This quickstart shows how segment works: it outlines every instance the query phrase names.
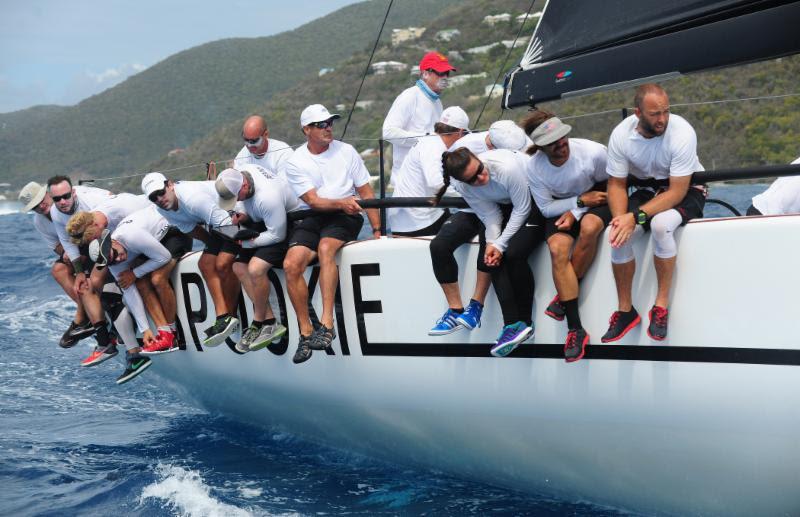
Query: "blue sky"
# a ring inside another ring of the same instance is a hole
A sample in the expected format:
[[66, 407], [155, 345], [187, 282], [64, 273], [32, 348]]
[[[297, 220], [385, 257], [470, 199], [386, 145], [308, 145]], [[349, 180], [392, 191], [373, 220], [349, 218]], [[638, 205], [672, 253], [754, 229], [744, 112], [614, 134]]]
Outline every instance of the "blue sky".
[[115, 84], [179, 51], [210, 41], [231, 37], [258, 37], [289, 30], [357, 0], [304, 0], [300, 2], [240, 0], [211, 1], [207, 0], [0, 0], [0, 114], [42, 104], [72, 105]]

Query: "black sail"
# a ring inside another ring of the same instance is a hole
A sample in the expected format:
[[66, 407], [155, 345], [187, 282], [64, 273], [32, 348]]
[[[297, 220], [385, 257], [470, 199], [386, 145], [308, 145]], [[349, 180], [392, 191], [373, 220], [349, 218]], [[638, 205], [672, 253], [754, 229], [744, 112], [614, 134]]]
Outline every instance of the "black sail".
[[800, 0], [753, 0], [550, 0], [532, 37], [525, 55], [516, 69], [507, 74], [503, 106], [510, 108], [649, 82], [689, 73], [775, 58], [800, 52]]

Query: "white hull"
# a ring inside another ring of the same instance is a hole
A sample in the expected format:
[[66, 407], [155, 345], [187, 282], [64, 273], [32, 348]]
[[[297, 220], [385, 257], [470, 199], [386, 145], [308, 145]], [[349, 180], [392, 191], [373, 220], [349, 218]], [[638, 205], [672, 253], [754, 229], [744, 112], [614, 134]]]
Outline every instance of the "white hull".
[[[397, 461], [427, 465], [462, 476], [529, 491], [600, 502], [648, 512], [762, 515], [800, 513], [800, 343], [796, 336], [800, 274], [796, 265], [800, 216], [697, 221], [678, 231], [679, 253], [667, 341], [655, 345], [644, 332], [656, 287], [649, 242], [640, 241], [635, 249], [639, 266], [634, 282], [634, 298], [644, 323], [616, 344], [590, 346], [585, 360], [567, 365], [561, 355], [567, 326], [542, 315], [554, 291], [546, 248], [540, 247], [531, 259], [537, 283], [535, 306], [536, 337], [505, 360], [487, 356], [502, 321], [491, 291], [481, 328], [435, 338], [426, 333], [446, 305], [431, 271], [426, 239], [387, 239], [349, 244], [340, 255], [341, 309], [333, 356], [318, 351], [306, 364], [292, 365], [298, 330], [284, 289], [290, 348], [280, 356], [269, 349], [240, 356], [225, 345], [200, 352], [193, 339], [213, 322], [213, 308], [197, 271], [197, 253], [182, 260], [174, 275], [180, 320], [188, 341], [187, 350], [156, 358], [152, 371], [181, 385], [186, 394], [207, 407], [246, 421], [279, 427], [322, 442]], [[606, 243], [582, 285], [581, 317], [596, 344], [617, 302]], [[476, 244], [459, 249], [462, 291], [466, 302], [474, 284]], [[198, 311], [206, 299], [206, 312], [191, 324], [185, 307]], [[312, 305], [321, 312], [321, 297], [315, 289]], [[244, 303], [249, 321], [253, 306]], [[280, 306], [273, 290], [273, 308]], [[284, 286], [281, 272], [274, 278]]]

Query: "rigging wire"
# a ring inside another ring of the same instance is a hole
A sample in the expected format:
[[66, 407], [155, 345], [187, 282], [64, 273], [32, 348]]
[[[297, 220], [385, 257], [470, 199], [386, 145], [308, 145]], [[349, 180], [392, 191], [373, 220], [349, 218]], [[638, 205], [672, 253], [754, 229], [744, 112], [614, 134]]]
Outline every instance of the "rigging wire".
[[351, 118], [356, 106], [357, 101], [367, 76], [375, 53], [380, 41], [381, 36], [393, 4], [393, 0], [390, 0], [382, 23], [364, 72], [362, 76], [361, 81], [350, 110], [348, 114], [347, 120], [343, 129], [341, 137], [343, 139], [346, 134]]
[[[506, 69], [507, 63], [513, 51], [516, 47], [516, 44], [529, 17], [534, 5], [535, 0], [532, 0], [523, 22], [520, 26], [516, 36], [499, 70], [491, 89], [477, 118], [474, 125], [478, 125], [486, 107], [491, 99], [494, 91], [501, 76]], [[505, 110], [504, 108], [501, 112], [501, 117]]]

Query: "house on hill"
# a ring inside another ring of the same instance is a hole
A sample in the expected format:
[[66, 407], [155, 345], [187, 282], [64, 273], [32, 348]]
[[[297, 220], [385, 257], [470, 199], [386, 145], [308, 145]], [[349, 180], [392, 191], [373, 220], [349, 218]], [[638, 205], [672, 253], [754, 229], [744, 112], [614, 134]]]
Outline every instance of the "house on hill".
[[503, 14], [491, 15], [485, 16], [482, 22], [490, 26], [493, 26], [499, 23], [506, 22], [506, 23], [511, 21], [511, 14], [507, 13], [501, 13]]
[[372, 71], [377, 75], [384, 75], [390, 72], [397, 72], [404, 71], [408, 68], [407, 64], [395, 61], [382, 61], [371, 64]]
[[526, 21], [526, 15], [528, 20], [532, 20], [536, 19], [541, 18], [542, 14], [543, 14], [542, 11], [538, 11], [534, 13], [531, 13], [529, 16], [525, 13], [521, 14], [515, 18], [518, 23], [522, 23]]
[[391, 42], [392, 46], [397, 46], [404, 42], [417, 39], [422, 36], [426, 29], [425, 27], [410, 27], [402, 29], [392, 29]]
[[463, 74], [450, 77], [449, 82], [451, 86], [459, 86], [467, 82], [472, 79], [479, 78], [483, 78], [487, 76], [487, 74], [485, 71], [477, 74]]
[[436, 32], [435, 39], [439, 41], [448, 42], [461, 34], [460, 30], [456, 29], [446, 29], [448, 30], [443, 30]]

